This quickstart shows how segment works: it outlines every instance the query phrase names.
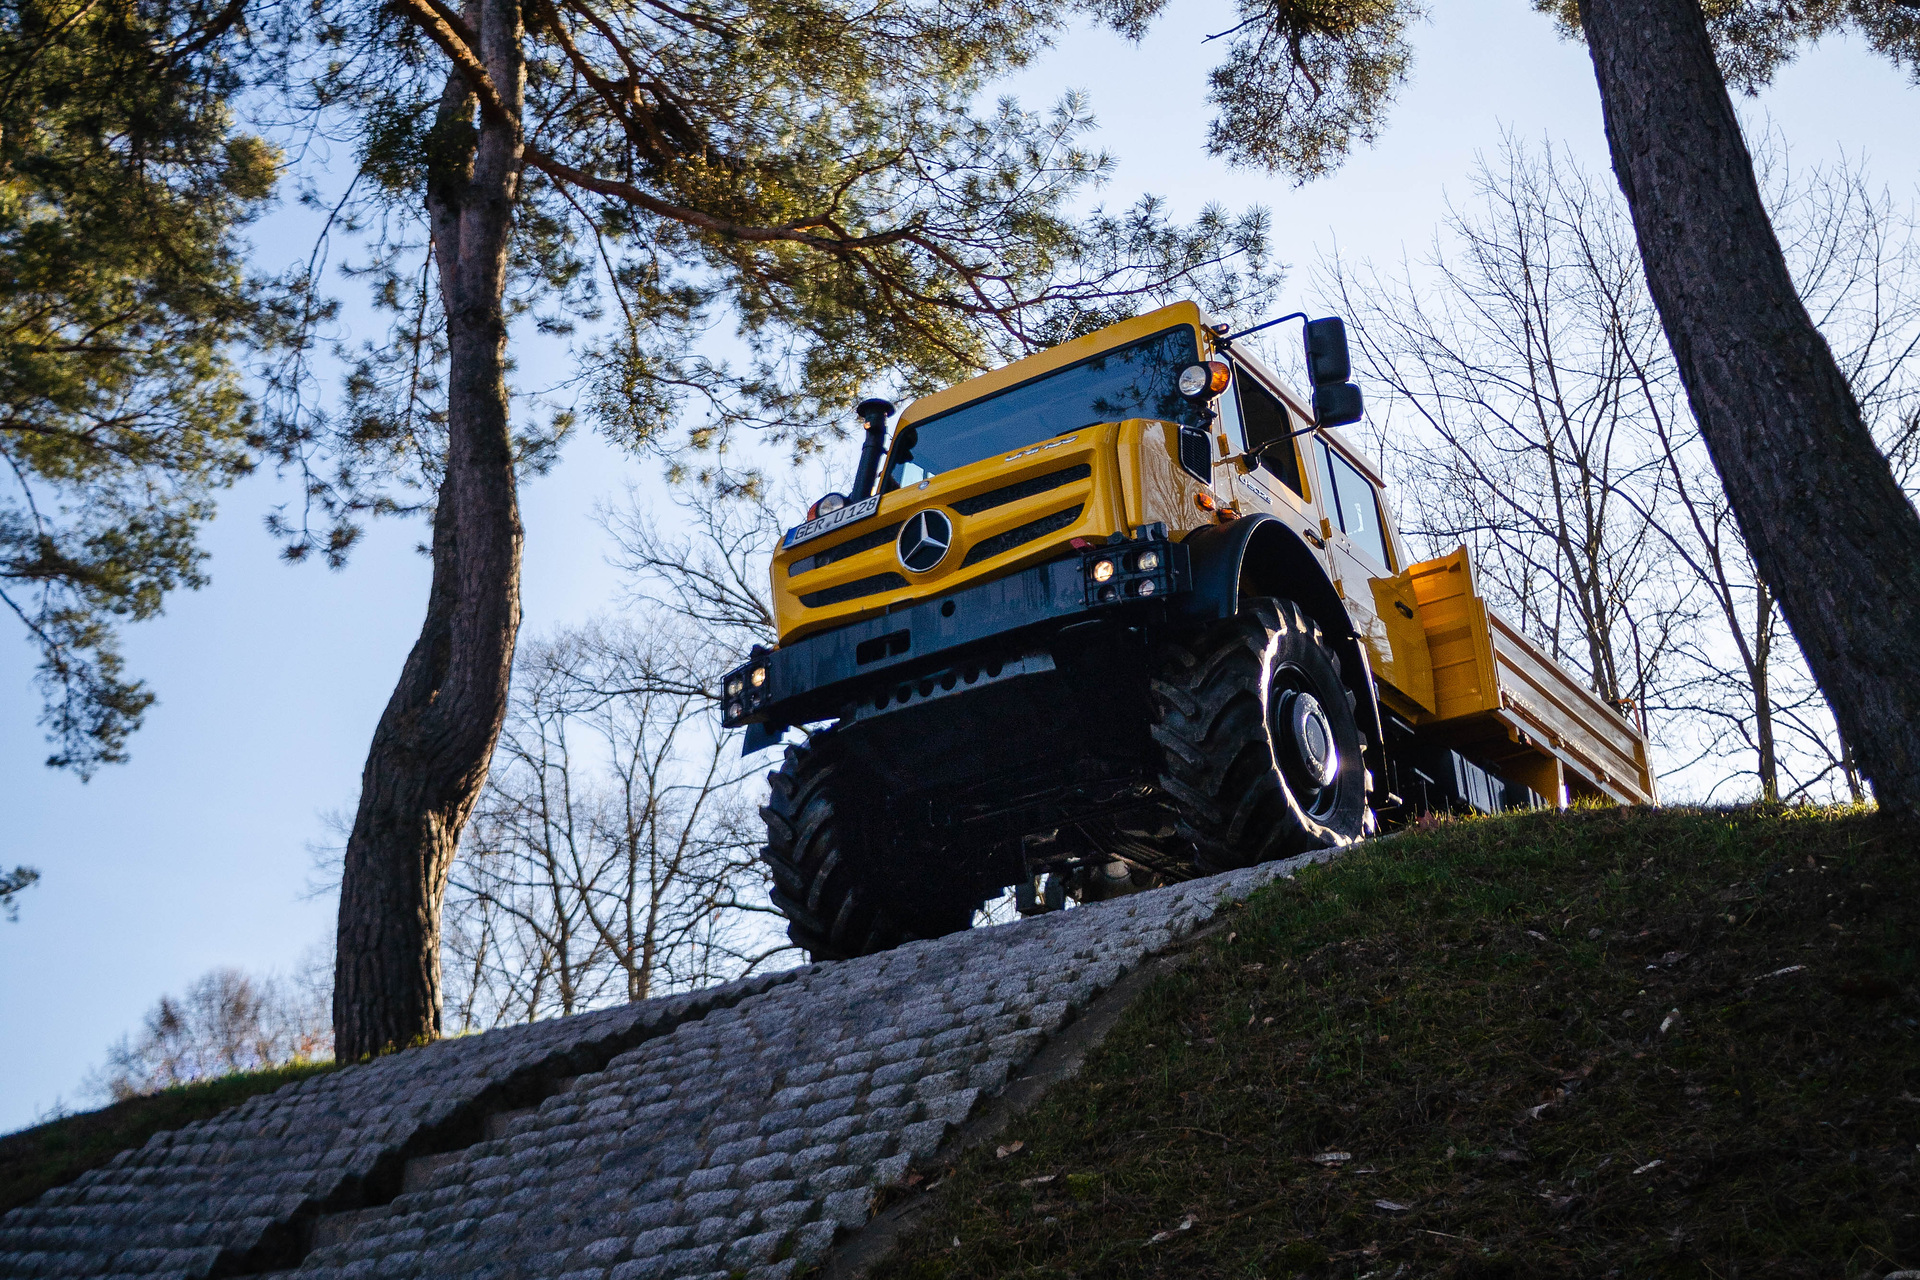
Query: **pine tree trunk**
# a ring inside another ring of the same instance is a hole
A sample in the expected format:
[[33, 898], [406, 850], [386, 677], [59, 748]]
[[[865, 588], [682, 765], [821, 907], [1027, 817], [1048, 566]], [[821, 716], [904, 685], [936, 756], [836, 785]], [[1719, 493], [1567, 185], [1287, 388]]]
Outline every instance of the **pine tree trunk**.
[[1772, 229], [1697, 0], [1580, 0], [1580, 16], [1597, 75], [1615, 173], [1630, 207], [1647, 276], [1692, 405], [1749, 547], [1884, 808], [1907, 817], [1920, 814], [1920, 519], [1897, 485], [1838, 366], [1799, 298]]
[[478, 797], [503, 719], [520, 610], [518, 590], [522, 541], [510, 439], [503, 298], [508, 242], [521, 165], [520, 112], [523, 78], [519, 8], [509, 0], [471, 0], [465, 18], [479, 34], [489, 77], [509, 104], [512, 119], [474, 121], [476, 99], [459, 73], [450, 74], [433, 131], [438, 166], [428, 179], [427, 203], [449, 347], [447, 451], [432, 529], [432, 580], [426, 620], [373, 736], [342, 875], [334, 999], [336, 1053], [343, 1061], [433, 1039], [441, 1033], [440, 919], [445, 887], [459, 837]]

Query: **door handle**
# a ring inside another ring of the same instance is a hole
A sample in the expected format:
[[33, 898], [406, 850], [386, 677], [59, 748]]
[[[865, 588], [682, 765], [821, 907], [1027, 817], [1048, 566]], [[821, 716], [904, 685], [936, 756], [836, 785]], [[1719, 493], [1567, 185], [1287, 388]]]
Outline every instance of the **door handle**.
[[1414, 612], [1408, 605], [1401, 601], [1395, 599], [1394, 603], [1395, 607], [1403, 616], [1409, 620], [1414, 618]]

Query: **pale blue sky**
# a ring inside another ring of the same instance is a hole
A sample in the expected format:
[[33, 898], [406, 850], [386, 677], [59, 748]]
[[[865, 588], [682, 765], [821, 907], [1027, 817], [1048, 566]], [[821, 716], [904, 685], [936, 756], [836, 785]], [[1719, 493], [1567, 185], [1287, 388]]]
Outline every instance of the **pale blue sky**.
[[[280, 564], [260, 518], [296, 493], [266, 475], [229, 492], [207, 537], [212, 585], [172, 599], [165, 617], [127, 631], [127, 664], [160, 694], [126, 765], [102, 771], [90, 784], [44, 769], [29, 647], [10, 629], [0, 635], [0, 863], [38, 865], [45, 880], [20, 899], [21, 922], [0, 929], [0, 1132], [29, 1123], [59, 1098], [78, 1102], [81, 1077], [154, 1001], [216, 965], [284, 971], [332, 929], [333, 901], [306, 899], [309, 842], [327, 838], [324, 812], [352, 808], [366, 742], [420, 621], [428, 572], [413, 525], [375, 525], [345, 573]], [[1557, 139], [1598, 170], [1607, 162], [1589, 61], [1520, 0], [1444, 4], [1415, 36], [1419, 65], [1378, 146], [1355, 156], [1336, 177], [1305, 187], [1225, 167], [1205, 155], [1204, 78], [1218, 46], [1202, 48], [1200, 36], [1232, 23], [1224, 3], [1177, 6], [1140, 48], [1095, 31], [1076, 34], [1011, 86], [1030, 106], [1045, 107], [1063, 88], [1087, 89], [1119, 165], [1104, 199], [1116, 206], [1157, 191], [1188, 217], [1210, 200], [1272, 208], [1277, 249], [1303, 289], [1308, 264], [1337, 235], [1344, 254], [1383, 260], [1424, 251], [1449, 189], [1462, 193], [1475, 154], [1497, 148], [1502, 127]], [[658, 493], [657, 470], [584, 435], [570, 444], [557, 470], [525, 487], [525, 633], [541, 633], [610, 607], [619, 589], [590, 510], [632, 481]], [[1866, 51], [1837, 40], [1802, 57], [1759, 102], [1803, 160], [1864, 153], [1878, 179], [1910, 194], [1920, 162], [1914, 119], [1920, 93]], [[287, 215], [258, 229], [270, 261], [304, 251], [305, 222]]]

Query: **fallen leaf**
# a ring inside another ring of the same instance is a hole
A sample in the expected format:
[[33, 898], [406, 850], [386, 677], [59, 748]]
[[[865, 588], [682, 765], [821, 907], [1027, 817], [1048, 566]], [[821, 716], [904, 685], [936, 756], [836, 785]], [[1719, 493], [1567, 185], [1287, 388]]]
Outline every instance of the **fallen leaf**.
[[1545, 935], [1533, 930], [1527, 930], [1526, 933], [1529, 937], [1542, 941], [1547, 941]]
[[1794, 964], [1759, 976], [1755, 981], [1762, 981], [1785, 976], [1805, 971], [1807, 966], [1803, 964]]
[[1374, 1201], [1374, 1207], [1389, 1212], [1407, 1212], [1411, 1206], [1384, 1199]]
[[1311, 1161], [1324, 1164], [1334, 1164], [1352, 1160], [1351, 1153], [1342, 1151], [1330, 1151], [1308, 1157]]
[[1681, 1021], [1680, 1009], [1674, 1008], [1665, 1017], [1659, 1027], [1659, 1031], [1662, 1035]]
[[1024, 1148], [1024, 1141], [1017, 1140], [1011, 1143], [996, 1148], [996, 1158], [1005, 1159], [1017, 1153]]
[[1148, 1244], [1157, 1244], [1171, 1238], [1177, 1233], [1189, 1230], [1197, 1221], [1196, 1215], [1187, 1214], [1180, 1223], [1173, 1228], [1158, 1233], [1149, 1239]]
[[1265, 966], [1261, 963], [1250, 963], [1242, 966], [1242, 970], [1249, 973], [1262, 971]]
[[1656, 1159], [1633, 1170], [1631, 1174], [1636, 1175], [1647, 1172], [1655, 1168], [1664, 1164], [1664, 1159]]
[[1589, 929], [1587, 936], [1589, 940], [1598, 940], [1602, 935], [1602, 930], [1597, 927]]
[[1237, 939], [1237, 932], [1230, 932], [1226, 940], [1229, 945]]
[[1018, 1185], [1025, 1187], [1050, 1183], [1057, 1178], [1058, 1174], [1050, 1174], [1021, 1180]]

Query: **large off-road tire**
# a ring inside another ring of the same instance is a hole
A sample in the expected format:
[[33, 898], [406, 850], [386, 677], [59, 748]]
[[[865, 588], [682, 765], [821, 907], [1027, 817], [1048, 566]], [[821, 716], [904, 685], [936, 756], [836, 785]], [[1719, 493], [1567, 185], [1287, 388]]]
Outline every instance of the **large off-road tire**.
[[772, 872], [771, 901], [788, 918], [790, 939], [818, 960], [845, 959], [887, 950], [910, 940], [940, 936], [968, 928], [982, 899], [961, 868], [925, 838], [888, 823], [889, 799], [828, 730], [802, 745], [789, 746], [781, 767], [769, 775], [771, 795], [761, 811], [769, 834], [761, 856]]
[[1192, 842], [1196, 864], [1208, 873], [1249, 866], [1319, 848], [1346, 845], [1360, 838], [1368, 826], [1367, 777], [1353, 694], [1343, 684], [1338, 656], [1323, 641], [1318, 625], [1292, 601], [1258, 598], [1245, 600], [1240, 613], [1184, 644], [1170, 645], [1152, 686], [1157, 718], [1152, 732], [1163, 752], [1162, 788], [1174, 799], [1179, 830]]

